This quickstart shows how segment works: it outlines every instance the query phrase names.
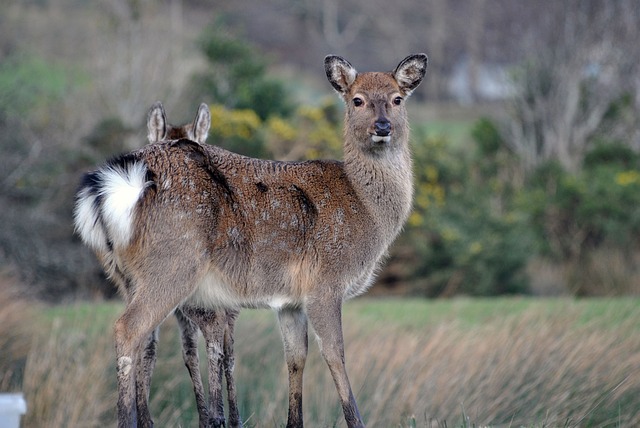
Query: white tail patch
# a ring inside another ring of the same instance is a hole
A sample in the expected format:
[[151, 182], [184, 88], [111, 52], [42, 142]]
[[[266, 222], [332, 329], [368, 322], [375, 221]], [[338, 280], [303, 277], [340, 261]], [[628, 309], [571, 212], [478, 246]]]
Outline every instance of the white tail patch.
[[109, 236], [114, 246], [119, 247], [126, 246], [131, 239], [133, 226], [133, 212], [136, 204], [147, 184], [146, 179], [147, 168], [141, 161], [121, 166], [110, 166], [98, 172], [102, 183], [99, 193], [103, 198], [101, 209], [105, 225], [108, 231]]
[[74, 213], [74, 218], [76, 229], [84, 243], [100, 253], [110, 252], [110, 245], [121, 247], [128, 244], [132, 235], [134, 209], [136, 204], [147, 184], [146, 180], [147, 168], [142, 162], [124, 162], [118, 165], [110, 164], [91, 174], [91, 178], [78, 193]]
[[96, 251], [103, 252], [107, 252], [107, 238], [103, 229], [99, 221], [99, 208], [96, 201], [97, 197], [90, 187], [84, 187], [79, 192], [75, 208], [74, 215], [76, 230], [85, 244]]

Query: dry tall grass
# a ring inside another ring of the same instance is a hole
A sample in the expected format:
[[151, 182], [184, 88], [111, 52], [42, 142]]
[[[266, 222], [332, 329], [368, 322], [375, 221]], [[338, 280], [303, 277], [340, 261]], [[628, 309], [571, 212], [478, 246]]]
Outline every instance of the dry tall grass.
[[77, 328], [71, 329], [58, 319], [54, 319], [43, 331], [36, 335], [27, 359], [23, 387], [28, 406], [28, 411], [24, 418], [24, 427], [101, 427], [113, 417], [114, 402], [116, 402], [114, 357], [111, 335], [108, 329], [100, 335], [90, 335]]
[[33, 326], [28, 320], [32, 317], [34, 312], [29, 303], [16, 285], [15, 279], [8, 273], [0, 271], [0, 392], [12, 392], [20, 390], [20, 384], [32, 334]]
[[[371, 304], [390, 305], [396, 313], [403, 300], [385, 303], [363, 301], [345, 305], [345, 329], [348, 370], [362, 412], [370, 427], [425, 427], [462, 426], [462, 413], [477, 425], [542, 427], [565, 426], [617, 427], [640, 426], [640, 313], [627, 305], [624, 317], [617, 316], [615, 303], [598, 306], [594, 309], [609, 311], [591, 323], [585, 310], [591, 303], [538, 304], [515, 314], [489, 316], [483, 323], [466, 322], [459, 315], [402, 328], [391, 317], [373, 322], [362, 315], [361, 308]], [[23, 417], [24, 427], [84, 427], [113, 425], [115, 416], [115, 375], [111, 325], [122, 308], [119, 304], [86, 305], [45, 311], [46, 317], [34, 315], [33, 311], [7, 309], [13, 301], [3, 301], [0, 318], [16, 328], [28, 324], [39, 326], [30, 336], [30, 345], [22, 387], [28, 402], [28, 413]], [[286, 368], [274, 315], [265, 311], [244, 311], [239, 319], [236, 338], [237, 360], [236, 372], [240, 409], [248, 427], [281, 427], [285, 424], [287, 400]], [[180, 354], [178, 331], [171, 317], [162, 330], [157, 367], [153, 380], [151, 409], [157, 426], [198, 426], [190, 380]], [[345, 426], [334, 386], [328, 370], [312, 340], [305, 375], [305, 422], [310, 427]], [[11, 333], [0, 322], [0, 339], [4, 344]], [[498, 304], [509, 305], [509, 299]]]
[[[427, 326], [419, 331], [400, 331], [395, 327], [373, 329], [347, 313], [345, 324], [348, 370], [362, 410], [370, 426], [434, 426], [447, 420], [449, 426], [459, 423], [464, 412], [475, 424], [515, 426], [640, 426], [640, 339], [637, 316], [615, 328], [605, 328], [580, 321], [580, 309], [573, 308], [565, 313], [546, 313], [535, 310], [507, 320], [497, 318], [483, 325], [464, 327], [456, 321]], [[255, 370], [265, 362], [271, 365], [274, 358], [265, 352], [254, 323], [241, 323], [238, 332], [238, 381], [244, 397], [256, 412], [251, 415], [260, 427], [263, 421], [283, 421], [286, 414], [286, 371], [280, 360], [279, 384], [272, 386], [273, 381], [265, 369]], [[305, 394], [306, 422], [311, 426], [343, 426], [333, 383], [316, 349], [312, 349], [305, 374]], [[254, 402], [250, 394], [261, 394]], [[268, 384], [267, 388], [256, 387], [262, 383]]]

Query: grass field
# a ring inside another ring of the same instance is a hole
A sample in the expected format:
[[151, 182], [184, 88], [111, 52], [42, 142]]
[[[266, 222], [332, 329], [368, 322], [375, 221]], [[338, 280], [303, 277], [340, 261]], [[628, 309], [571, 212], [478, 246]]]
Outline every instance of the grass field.
[[[347, 302], [344, 313], [347, 367], [363, 417], [370, 427], [459, 427], [468, 426], [585, 427], [623, 427], [640, 425], [640, 299], [546, 300], [521, 298], [436, 300], [364, 299]], [[116, 393], [112, 325], [122, 308], [120, 303], [81, 303], [73, 305], [7, 312], [12, 304], [3, 304], [1, 312], [12, 317], [28, 317], [31, 337], [21, 385], [28, 402], [28, 412], [23, 419], [25, 427], [88, 427], [114, 424]], [[267, 311], [243, 311], [236, 330], [236, 375], [241, 413], [248, 427], [280, 427], [286, 425], [286, 372], [281, 343], [273, 312]], [[176, 322], [170, 317], [163, 326], [152, 390], [152, 410], [157, 427], [187, 427], [198, 426], [188, 373], [182, 364]], [[305, 375], [305, 423], [311, 427], [345, 426], [333, 383], [312, 339]], [[0, 338], [8, 338], [3, 326]]]

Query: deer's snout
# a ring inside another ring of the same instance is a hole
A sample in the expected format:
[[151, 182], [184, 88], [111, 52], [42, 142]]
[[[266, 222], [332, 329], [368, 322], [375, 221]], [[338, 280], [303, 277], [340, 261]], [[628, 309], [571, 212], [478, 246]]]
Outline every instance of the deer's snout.
[[390, 135], [391, 131], [391, 124], [389, 120], [385, 118], [380, 118], [375, 121], [374, 126], [374, 130], [376, 135], [378, 136], [385, 137]]

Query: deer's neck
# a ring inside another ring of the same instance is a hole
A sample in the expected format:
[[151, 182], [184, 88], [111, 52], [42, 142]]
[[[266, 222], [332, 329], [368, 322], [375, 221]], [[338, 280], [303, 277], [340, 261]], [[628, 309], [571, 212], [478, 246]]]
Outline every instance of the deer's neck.
[[359, 197], [368, 209], [375, 223], [389, 240], [393, 240], [398, 234], [406, 220], [411, 209], [413, 189], [412, 166], [411, 157], [407, 141], [394, 141], [385, 146], [371, 148], [358, 144], [347, 138], [345, 142], [344, 160], [346, 173]]

